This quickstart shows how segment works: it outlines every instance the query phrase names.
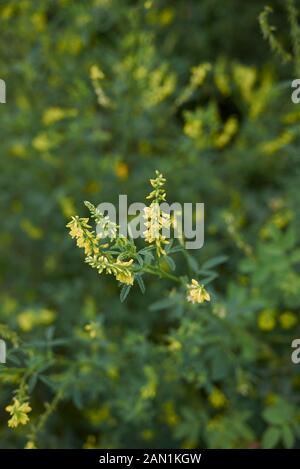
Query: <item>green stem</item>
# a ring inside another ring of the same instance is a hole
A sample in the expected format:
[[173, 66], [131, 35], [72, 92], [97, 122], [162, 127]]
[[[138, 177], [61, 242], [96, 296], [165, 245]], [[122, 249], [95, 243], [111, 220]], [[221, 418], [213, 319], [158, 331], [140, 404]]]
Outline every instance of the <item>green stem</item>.
[[144, 271], [160, 277], [167, 278], [178, 283], [182, 283], [182, 280], [171, 274], [167, 272], [160, 269], [154, 268], [152, 268], [148, 266], [148, 267], [145, 268]]

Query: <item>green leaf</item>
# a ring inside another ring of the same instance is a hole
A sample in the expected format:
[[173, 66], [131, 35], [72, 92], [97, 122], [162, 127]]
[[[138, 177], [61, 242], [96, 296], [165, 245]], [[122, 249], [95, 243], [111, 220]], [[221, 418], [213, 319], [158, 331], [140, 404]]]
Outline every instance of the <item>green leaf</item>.
[[194, 271], [196, 274], [199, 270], [199, 266], [198, 263], [195, 258], [188, 254], [186, 256], [188, 264], [192, 271]]
[[169, 307], [174, 305], [177, 301], [173, 298], [165, 298], [163, 299], [158, 301], [150, 305], [149, 310], [152, 311], [156, 311], [164, 309], [166, 309]]
[[147, 253], [143, 253], [144, 257], [144, 260], [145, 264], [151, 264], [151, 261], [154, 260], [154, 257], [152, 253], [150, 252], [145, 252]]
[[164, 257], [164, 258], [172, 271], [174, 271], [176, 269], [176, 265], [174, 261], [171, 257], [167, 256]]
[[40, 375], [39, 378], [39, 380], [43, 382], [46, 386], [53, 390], [55, 389], [55, 385], [48, 377], [44, 375]]
[[36, 373], [34, 373], [31, 377], [28, 384], [28, 391], [31, 393], [34, 389], [36, 385], [38, 378], [38, 374]]
[[183, 246], [179, 245], [178, 245], [174, 247], [172, 247], [169, 251], [168, 249], [168, 253], [173, 253], [180, 252], [184, 250]]
[[279, 428], [275, 427], [270, 427], [263, 433], [262, 444], [263, 448], [268, 449], [274, 448], [280, 439], [281, 433]]
[[207, 261], [202, 265], [202, 269], [209, 269], [216, 266], [221, 264], [227, 261], [228, 260], [228, 256], [222, 255], [223, 256], [218, 256], [211, 259]]
[[135, 277], [139, 286], [140, 289], [143, 294], [145, 293], [146, 289], [143, 279], [141, 275], [136, 275]]
[[281, 425], [285, 423], [291, 419], [293, 415], [293, 412], [291, 407], [283, 401], [278, 404], [279, 405], [273, 406], [268, 408], [263, 411], [263, 416], [266, 421], [271, 424], [276, 425]]
[[165, 249], [166, 253], [169, 253], [172, 247], [174, 241], [172, 238], [170, 241], [169, 239], [169, 243], [166, 245]]
[[80, 390], [76, 389], [74, 389], [72, 397], [73, 397], [73, 401], [77, 409], [81, 410], [83, 407], [82, 396]]
[[143, 267], [144, 262], [142, 256], [138, 254], [136, 255], [136, 259], [141, 267], [142, 265]]
[[212, 275], [201, 280], [201, 284], [203, 284], [205, 286], [210, 283], [216, 278], [219, 276], [217, 275], [219, 274], [216, 273], [212, 274]]
[[211, 364], [211, 370], [212, 378], [214, 381], [224, 379], [229, 374], [229, 370], [230, 362], [228, 359], [227, 355], [220, 350], [215, 349], [217, 351], [213, 354]]
[[209, 276], [211, 275], [215, 275], [216, 273], [215, 271], [207, 269], [200, 269], [198, 272], [199, 275]]
[[7, 354], [7, 359], [8, 361], [13, 363], [15, 365], [19, 366], [21, 365], [21, 361], [14, 355], [10, 353]]
[[284, 425], [282, 428], [282, 436], [284, 447], [289, 449], [293, 447], [295, 441], [295, 437], [291, 429], [288, 425]]
[[122, 304], [126, 299], [129, 294], [131, 287], [131, 285], [123, 285], [120, 292], [120, 300]]

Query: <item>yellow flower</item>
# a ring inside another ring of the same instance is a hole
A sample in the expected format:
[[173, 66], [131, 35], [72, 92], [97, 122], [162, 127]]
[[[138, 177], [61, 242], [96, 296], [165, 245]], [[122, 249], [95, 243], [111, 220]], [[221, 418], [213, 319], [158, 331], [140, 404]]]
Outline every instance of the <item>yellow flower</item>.
[[116, 176], [120, 179], [124, 180], [128, 178], [128, 166], [127, 164], [123, 162], [118, 162], [115, 169]]
[[174, 17], [174, 10], [171, 8], [164, 8], [161, 12], [159, 16], [159, 21], [162, 26], [166, 26], [169, 25], [172, 21]]
[[90, 226], [88, 224], [89, 219], [87, 218], [78, 219], [80, 218], [77, 216], [74, 217], [72, 217], [72, 220], [66, 225], [69, 229], [70, 227], [70, 236], [73, 238], [77, 238], [82, 236], [83, 234], [83, 229], [81, 225], [83, 222], [85, 226], [86, 227], [90, 228]]
[[118, 267], [121, 267], [121, 270], [117, 269], [119, 270], [116, 274], [116, 279], [120, 281], [118, 282], [126, 283], [126, 285], [133, 285], [133, 282], [134, 278], [132, 274], [129, 269], [125, 268], [131, 265], [133, 261], [133, 259], [129, 259], [131, 260], [127, 262], [117, 261], [115, 265]]
[[218, 409], [226, 406], [227, 404], [227, 399], [223, 392], [217, 388], [213, 388], [212, 392], [209, 395], [208, 399], [210, 403], [212, 406], [213, 407]]
[[101, 80], [105, 78], [105, 76], [102, 70], [96, 65], [92, 65], [90, 69], [90, 76], [92, 80]]
[[179, 416], [176, 412], [175, 407], [173, 401], [168, 401], [163, 404], [163, 418], [164, 420], [170, 427], [175, 426], [179, 423], [180, 418]]
[[191, 284], [187, 284], [187, 301], [194, 303], [202, 303], [206, 301], [210, 301], [210, 296], [209, 294], [206, 290], [203, 285], [199, 284], [197, 280], [193, 279]]
[[89, 334], [90, 338], [94, 339], [98, 337], [99, 338], [103, 338], [103, 332], [102, 328], [100, 324], [96, 322], [91, 322], [86, 325], [85, 324], [84, 330]]
[[146, 429], [141, 432], [141, 436], [144, 441], [149, 441], [153, 440], [154, 436], [155, 436], [153, 431], [150, 429]]
[[83, 446], [84, 449], [96, 449], [97, 447], [97, 443], [96, 436], [94, 435], [88, 435], [86, 441]]
[[98, 241], [94, 233], [88, 229], [91, 228], [88, 224], [89, 220], [88, 218], [80, 218], [77, 216], [72, 216], [71, 221], [66, 225], [70, 230], [70, 235], [72, 238], [76, 238], [77, 242], [77, 246], [84, 249], [87, 256], [98, 253], [99, 251], [98, 245]]
[[134, 278], [131, 272], [130, 272], [126, 270], [122, 272], [120, 272], [116, 275], [116, 279], [122, 283], [130, 285], [133, 285]]
[[204, 81], [209, 71], [211, 71], [212, 67], [210, 63], [204, 63], [190, 69], [192, 73], [191, 80], [191, 84], [194, 86], [200, 86]]
[[154, 370], [150, 366], [146, 366], [144, 370], [147, 380], [146, 384], [142, 387], [140, 391], [140, 395], [143, 400], [153, 399], [156, 395], [157, 394], [158, 380]]
[[170, 351], [175, 352], [180, 351], [182, 348], [182, 343], [176, 339], [172, 338], [170, 338], [169, 349]]
[[32, 441], [28, 441], [26, 444], [24, 449], [37, 449], [37, 447], [36, 447], [34, 442]]
[[26, 156], [26, 149], [25, 145], [19, 142], [15, 142], [10, 148], [10, 154], [16, 157], [23, 158]]
[[236, 133], [238, 129], [238, 121], [236, 117], [232, 116], [227, 120], [224, 126], [222, 133], [217, 136], [215, 140], [215, 144], [217, 148], [222, 148], [226, 146], [231, 140], [231, 139]]
[[29, 219], [25, 219], [25, 218], [21, 220], [20, 225], [23, 230], [28, 236], [30, 238], [34, 240], [38, 240], [42, 238], [43, 236], [43, 230], [37, 226], [32, 223]]
[[48, 309], [44, 308], [37, 310], [31, 309], [27, 309], [21, 312], [17, 317], [17, 321], [19, 326], [24, 332], [28, 332], [32, 330], [35, 326], [44, 325], [49, 325], [54, 321], [55, 317], [55, 312]]
[[276, 138], [274, 140], [262, 143], [260, 147], [262, 152], [268, 155], [271, 155], [275, 153], [285, 146], [292, 142], [294, 138], [294, 136], [291, 132], [287, 131], [284, 131]]
[[168, 232], [172, 224], [170, 214], [163, 212], [160, 207], [160, 203], [166, 200], [166, 193], [164, 186], [166, 180], [160, 172], [156, 170], [156, 176], [154, 179], [150, 179], [150, 183], [153, 188], [152, 192], [145, 198], [149, 199], [153, 199], [149, 207], [145, 207], [143, 217], [145, 220], [144, 224], [146, 229], [143, 233], [146, 242], [150, 244], [155, 243], [158, 257], [162, 254], [165, 255], [166, 253], [163, 247], [164, 244], [168, 244], [169, 242], [163, 234], [162, 236], [162, 232]]
[[105, 405], [104, 405], [97, 408], [92, 408], [86, 412], [86, 414], [90, 422], [95, 425], [103, 422], [107, 422], [110, 418], [111, 414], [109, 406]]
[[281, 326], [284, 329], [289, 329], [296, 325], [297, 321], [297, 317], [293, 312], [289, 312], [287, 311], [282, 314], [279, 319]]
[[165, 255], [166, 253], [163, 247], [164, 244], [168, 244], [169, 242], [166, 237], [161, 234], [161, 229], [169, 229], [171, 225], [171, 221], [170, 214], [162, 212], [158, 203], [153, 201], [150, 206], [144, 208], [144, 212], [143, 216], [146, 221], [144, 222], [146, 229], [143, 233], [146, 242], [150, 244], [155, 242], [157, 255], [160, 257], [161, 254]]
[[276, 313], [272, 310], [265, 310], [260, 313], [260, 314], [258, 318], [258, 326], [261, 330], [265, 331], [269, 331], [273, 330], [276, 325], [275, 314]]
[[20, 403], [20, 401], [16, 398], [14, 398], [14, 402], [10, 405], [5, 408], [5, 409], [11, 416], [11, 417], [8, 422], [8, 426], [11, 428], [16, 428], [19, 424], [24, 425], [25, 425], [29, 422], [29, 418], [27, 414], [32, 410], [28, 402]]
[[49, 125], [53, 124], [67, 117], [75, 117], [78, 113], [76, 109], [63, 109], [59, 107], [51, 107], [46, 110], [45, 111], [42, 118], [44, 124], [48, 126]]
[[43, 12], [35, 12], [31, 17], [31, 21], [36, 30], [36, 31], [40, 32], [44, 30], [47, 22], [45, 13]]
[[62, 212], [65, 217], [68, 218], [72, 217], [75, 213], [75, 208], [73, 199], [70, 197], [62, 196], [58, 201], [59, 204]]
[[119, 377], [119, 369], [117, 367], [113, 366], [112, 366], [108, 368], [106, 372], [107, 376], [113, 380], [117, 380]]
[[193, 139], [196, 139], [201, 136], [203, 128], [203, 125], [201, 121], [200, 120], [192, 119], [194, 120], [191, 119], [187, 121], [184, 126], [184, 133], [189, 137]]
[[33, 139], [32, 144], [35, 150], [42, 152], [45, 152], [49, 150], [53, 147], [53, 143], [49, 137], [47, 133], [43, 132], [39, 134]]
[[235, 65], [233, 71], [234, 79], [240, 89], [242, 95], [246, 102], [250, 102], [252, 97], [252, 93], [255, 82], [257, 78], [257, 70], [254, 68], [241, 65]]

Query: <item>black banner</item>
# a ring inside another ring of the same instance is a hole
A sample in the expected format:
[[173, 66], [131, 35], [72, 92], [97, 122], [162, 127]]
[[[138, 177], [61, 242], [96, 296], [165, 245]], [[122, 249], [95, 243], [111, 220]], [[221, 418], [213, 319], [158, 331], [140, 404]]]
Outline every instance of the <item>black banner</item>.
[[59, 450], [10, 450], [3, 449], [0, 454], [7, 464], [15, 463], [30, 464], [34, 467], [40, 467], [44, 463], [49, 466], [64, 463], [68, 464], [68, 467], [109, 467], [132, 468], [153, 466], [170, 465], [181, 466], [190, 465], [202, 467], [235, 467], [239, 468], [248, 467], [254, 467], [255, 464], [263, 464], [267, 467], [273, 463], [282, 465], [299, 463], [300, 454], [300, 450], [196, 450], [173, 450], [175, 449], [159, 450], [130, 449], [122, 450]]

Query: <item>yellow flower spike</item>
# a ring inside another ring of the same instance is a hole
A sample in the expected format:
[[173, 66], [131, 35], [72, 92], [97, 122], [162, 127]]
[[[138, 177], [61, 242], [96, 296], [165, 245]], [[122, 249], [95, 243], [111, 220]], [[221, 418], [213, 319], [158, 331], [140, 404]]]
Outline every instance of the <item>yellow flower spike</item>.
[[150, 179], [150, 183], [154, 190], [145, 198], [152, 199], [150, 206], [144, 208], [143, 219], [144, 217], [146, 229], [143, 233], [146, 242], [150, 244], [155, 244], [158, 257], [166, 254], [163, 245], [170, 243], [162, 233], [163, 229], [170, 229], [172, 222], [170, 214], [163, 212], [160, 207], [160, 203], [166, 200], [166, 193], [164, 187], [166, 180], [160, 172], [156, 170], [156, 178]]
[[77, 216], [72, 216], [71, 221], [66, 225], [70, 230], [70, 236], [76, 239], [77, 246], [84, 249], [86, 255], [89, 256], [93, 254], [97, 254], [99, 251], [98, 245], [98, 241], [94, 233], [95, 232], [90, 231], [91, 226], [88, 223], [90, 218], [80, 218]]
[[210, 295], [202, 284], [199, 284], [197, 280], [193, 279], [192, 280], [191, 284], [187, 284], [187, 298], [186, 296], [187, 301], [194, 303], [192, 304], [198, 303], [202, 303], [206, 301], [210, 302]]
[[27, 414], [32, 410], [28, 402], [20, 403], [20, 401], [16, 398], [14, 398], [13, 403], [13, 404], [7, 406], [5, 409], [11, 416], [11, 417], [8, 421], [8, 426], [11, 428], [16, 428], [19, 424], [24, 425], [25, 425], [29, 422], [29, 418]]

